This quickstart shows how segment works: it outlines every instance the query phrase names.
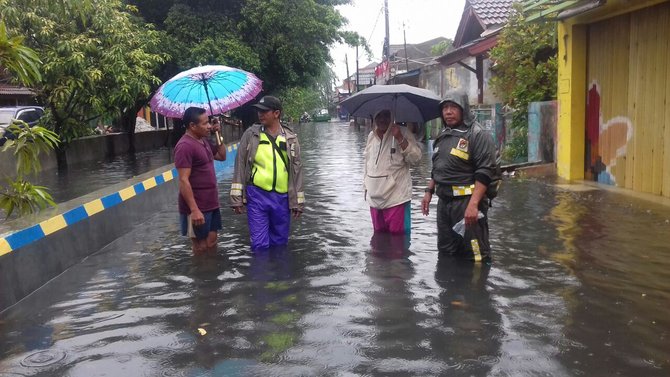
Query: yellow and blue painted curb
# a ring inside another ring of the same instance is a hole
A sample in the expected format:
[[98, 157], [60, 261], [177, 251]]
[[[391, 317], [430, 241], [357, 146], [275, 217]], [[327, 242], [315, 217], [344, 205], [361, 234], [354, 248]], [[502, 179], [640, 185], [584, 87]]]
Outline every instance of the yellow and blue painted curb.
[[[176, 167], [165, 172], [111, 194], [84, 204], [29, 227], [0, 238], [0, 257], [46, 237], [56, 232], [90, 217], [156, 187], [174, 179], [178, 176]], [[225, 167], [233, 164], [237, 150], [238, 144], [228, 145], [227, 150], [228, 154], [226, 160], [214, 166], [218, 168]]]

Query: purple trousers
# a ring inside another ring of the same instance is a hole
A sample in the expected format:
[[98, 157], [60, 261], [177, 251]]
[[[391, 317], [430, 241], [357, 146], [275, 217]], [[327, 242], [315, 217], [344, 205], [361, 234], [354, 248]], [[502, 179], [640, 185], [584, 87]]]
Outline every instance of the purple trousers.
[[370, 208], [371, 217], [373, 226], [375, 232], [385, 232], [395, 234], [405, 233], [406, 234], [410, 234], [411, 230], [411, 206], [410, 201], [385, 209]]
[[274, 192], [269, 192], [252, 185], [247, 185], [246, 191], [248, 223], [250, 234], [252, 250], [265, 249], [273, 246], [286, 245], [288, 242], [290, 227], [290, 213], [288, 201], [288, 194], [281, 194]]

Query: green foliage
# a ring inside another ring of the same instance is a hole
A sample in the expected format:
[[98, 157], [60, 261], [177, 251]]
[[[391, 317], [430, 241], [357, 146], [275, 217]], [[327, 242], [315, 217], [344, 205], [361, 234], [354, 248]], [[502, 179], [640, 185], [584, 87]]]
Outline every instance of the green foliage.
[[56, 205], [52, 198], [46, 190], [46, 187], [33, 185], [31, 183], [21, 179], [14, 181], [7, 179], [7, 184], [0, 193], [0, 208], [6, 212], [6, 219], [10, 217], [15, 211], [21, 215], [30, 214], [47, 207]]
[[[22, 216], [56, 204], [43, 186], [35, 186], [21, 178], [31, 172], [36, 172], [40, 171], [39, 153], [51, 150], [58, 144], [58, 139], [55, 134], [41, 127], [36, 126], [31, 128], [26, 123], [17, 120], [12, 122], [8, 129], [16, 138], [7, 140], [2, 148], [1, 152], [13, 151], [17, 161], [16, 169], [18, 177], [15, 181], [5, 177], [5, 186], [0, 188], [0, 209], [4, 211], [8, 219], [15, 211]], [[40, 61], [36, 53], [31, 49], [23, 45], [24, 38], [20, 36], [9, 37], [4, 21], [0, 20], [0, 74], [7, 73], [2, 71], [5, 69], [11, 74], [15, 76], [15, 81], [24, 85], [31, 85], [39, 82], [42, 78], [39, 68]], [[8, 10], [6, 1], [0, 0], [0, 9]], [[0, 17], [5, 17], [3, 13]]]
[[24, 38], [20, 36], [9, 37], [5, 24], [0, 18], [0, 75], [4, 74], [3, 70], [7, 70], [10, 75], [14, 75], [19, 83], [26, 85], [31, 85], [41, 80], [41, 76], [38, 65], [41, 63], [35, 51], [27, 47], [22, 44]]
[[8, 129], [16, 138], [7, 140], [0, 152], [7, 153], [12, 152], [16, 158], [17, 164], [16, 168], [18, 178], [14, 181], [5, 177], [6, 184], [0, 192], [0, 207], [6, 214], [7, 219], [16, 211], [20, 215], [30, 214], [50, 206], [55, 206], [53, 199], [47, 191], [46, 187], [33, 185], [22, 178], [31, 172], [38, 173], [41, 169], [38, 155], [42, 152], [47, 152], [56, 147], [59, 141], [56, 134], [40, 126], [30, 127], [22, 121], [14, 120]]
[[7, 23], [10, 34], [31, 36], [24, 42], [36, 50], [42, 62], [42, 79], [35, 87], [41, 100], [49, 108], [48, 127], [54, 130], [65, 145], [73, 139], [88, 132], [88, 122], [99, 117], [114, 117], [125, 108], [133, 105], [138, 97], [146, 97], [151, 93], [152, 85], [160, 82], [153, 72], [164, 57], [158, 52], [159, 34], [149, 26], [142, 23], [132, 13], [134, 9], [118, 0], [58, 0], [14, 0], [0, 10], [0, 14]]
[[522, 132], [514, 133], [511, 139], [506, 143], [505, 147], [502, 152], [501, 156], [503, 161], [512, 163], [524, 161], [527, 156], [528, 145], [527, 128], [526, 130], [522, 130]]
[[6, 152], [12, 150], [17, 162], [16, 171], [19, 177], [33, 173], [38, 173], [41, 169], [40, 161], [38, 157], [41, 152], [48, 152], [54, 149], [58, 145], [59, 141], [58, 136], [51, 131], [40, 126], [35, 126], [31, 127], [24, 122], [16, 120], [7, 128], [16, 138], [7, 140], [1, 151]]
[[309, 114], [314, 109], [324, 107], [320, 98], [320, 94], [317, 90], [303, 87], [293, 87], [285, 89], [278, 93], [278, 97], [282, 99], [283, 107], [283, 118], [297, 120], [306, 110]]
[[[257, 53], [248, 45], [243, 42], [234, 32], [236, 25], [222, 13], [214, 13], [208, 12], [208, 17], [202, 17], [202, 9], [197, 9], [185, 4], [175, 4], [170, 10], [161, 26], [165, 28], [167, 42], [166, 46], [179, 72], [200, 65], [214, 64], [231, 66], [253, 72], [258, 72], [260, 68], [260, 61]], [[177, 72], [170, 72], [170, 77]]]
[[321, 73], [330, 61], [328, 46], [335, 42], [357, 44], [369, 51], [367, 44], [357, 33], [339, 30], [345, 21], [334, 8], [338, 5], [347, 4], [351, 0], [244, 0], [188, 1], [128, 0], [136, 5], [143, 16], [155, 24], [157, 28], [165, 33], [164, 47], [171, 58], [160, 75], [164, 81], [180, 71], [202, 64], [221, 64], [240, 68], [254, 73], [263, 80], [266, 93], [296, 86], [312, 87], [322, 79]]
[[366, 39], [355, 32], [345, 30], [340, 32], [341, 41], [346, 44], [352, 47], [362, 47], [367, 56], [371, 60], [373, 60], [372, 55], [370, 48]]
[[[521, 4], [515, 3], [507, 24], [503, 30], [496, 46], [490, 51], [490, 57], [494, 64], [492, 70], [494, 74], [490, 82], [495, 93], [508, 105], [514, 110], [511, 127], [519, 132], [514, 138], [509, 147], [510, 151], [502, 152], [513, 159], [527, 155], [527, 148], [522, 150], [521, 139], [527, 138], [527, 132], [528, 106], [531, 102], [555, 99], [557, 81], [556, 32], [554, 23], [543, 21], [535, 23], [527, 23], [523, 14]], [[527, 144], [527, 140], [522, 143]]]
[[451, 46], [452, 46], [453, 42], [451, 39], [447, 39], [431, 47], [431, 55], [434, 56], [441, 56], [445, 54]]
[[310, 86], [319, 75], [322, 69], [330, 60], [328, 45], [340, 41], [342, 36], [339, 29], [346, 21], [332, 5], [309, 0], [247, 0], [242, 10], [239, 30], [244, 41], [250, 45], [258, 53], [261, 63], [260, 77], [264, 80], [265, 90], [272, 91], [278, 88], [287, 88], [299, 86]]

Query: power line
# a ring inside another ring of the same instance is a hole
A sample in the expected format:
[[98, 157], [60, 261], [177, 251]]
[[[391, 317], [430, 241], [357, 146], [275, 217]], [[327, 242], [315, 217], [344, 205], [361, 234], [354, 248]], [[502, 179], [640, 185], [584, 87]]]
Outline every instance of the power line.
[[[378, 23], [378, 21], [380, 17], [383, 12], [384, 9], [383, 2], [382, 5], [379, 10], [375, 22], [368, 38], [367, 41], [369, 43]], [[374, 55], [373, 56], [374, 58]]]

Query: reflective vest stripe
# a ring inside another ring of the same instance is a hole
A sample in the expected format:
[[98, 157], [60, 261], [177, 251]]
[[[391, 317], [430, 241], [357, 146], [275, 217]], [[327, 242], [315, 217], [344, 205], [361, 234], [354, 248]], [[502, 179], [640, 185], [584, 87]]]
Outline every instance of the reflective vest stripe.
[[[261, 132], [259, 143], [254, 159], [252, 171], [252, 184], [266, 191], [274, 191], [280, 193], [288, 193], [288, 172], [287, 167], [284, 161], [288, 161], [288, 157], [285, 150], [277, 152], [272, 144], [273, 142], [265, 132]], [[278, 135], [274, 141], [277, 146], [281, 143], [286, 143], [286, 138], [282, 135]], [[278, 156], [279, 152], [284, 156]]]
[[452, 190], [453, 196], [461, 196], [472, 195], [475, 186], [473, 183], [472, 185], [460, 186], [452, 186]]
[[243, 185], [238, 183], [232, 183], [231, 186], [230, 195], [235, 196], [242, 196]]

